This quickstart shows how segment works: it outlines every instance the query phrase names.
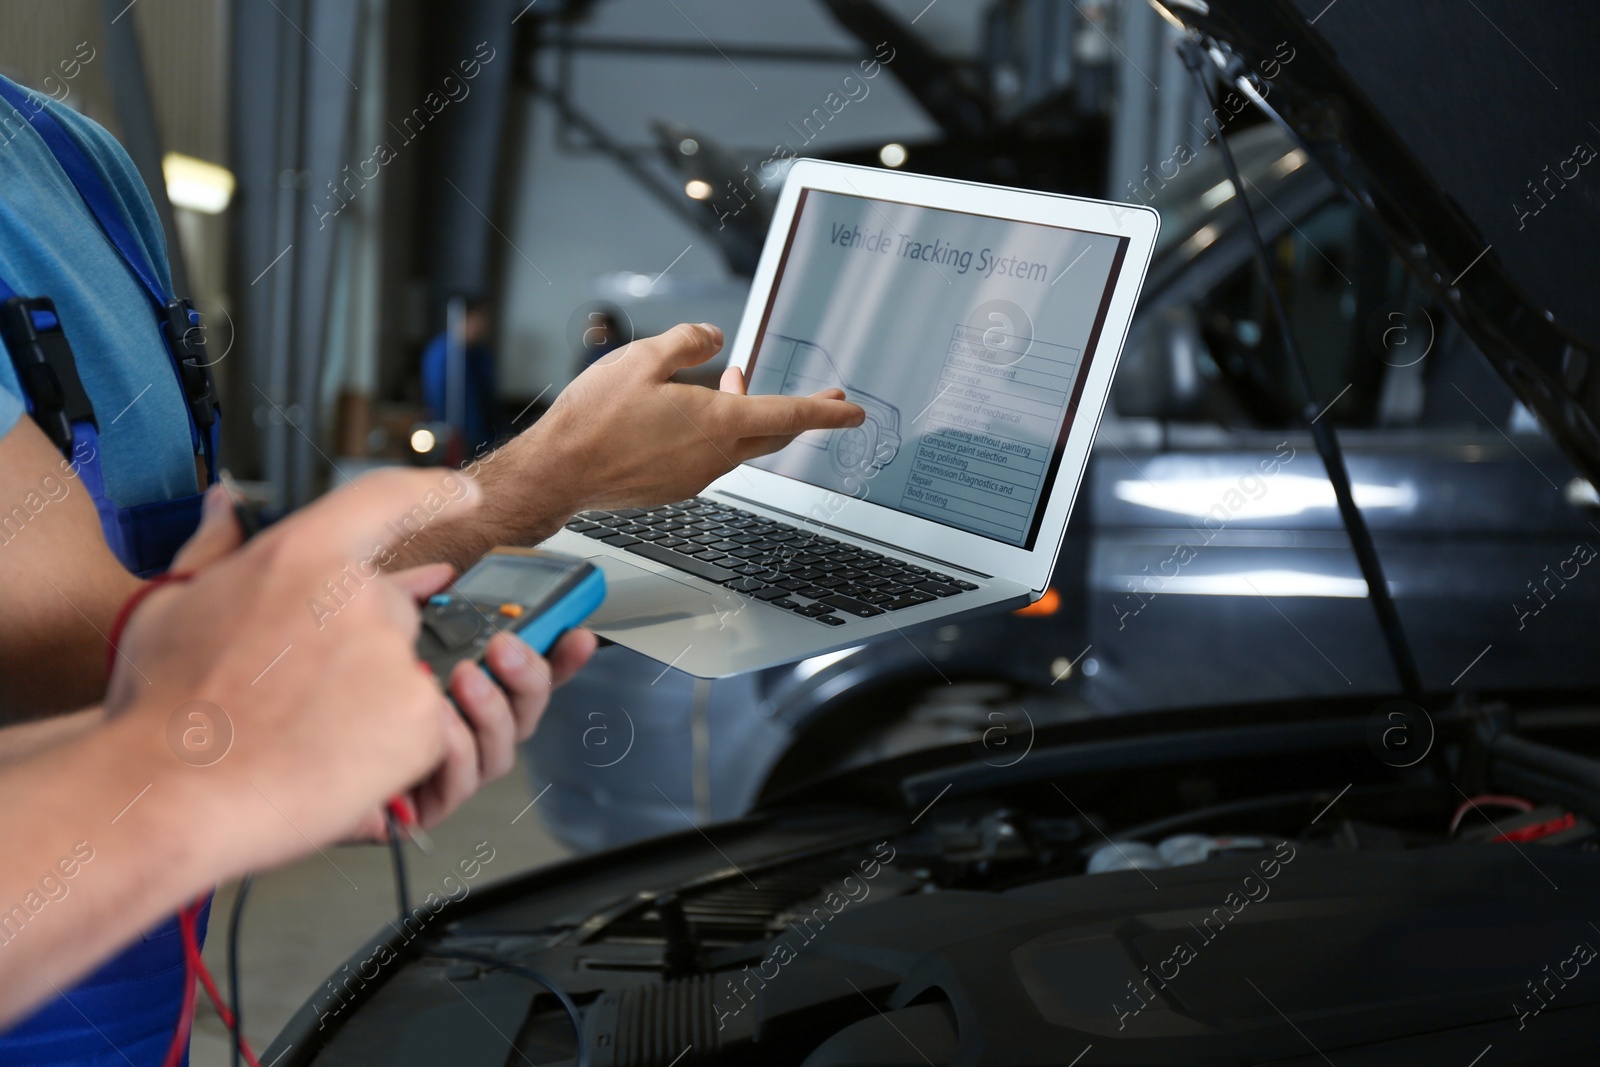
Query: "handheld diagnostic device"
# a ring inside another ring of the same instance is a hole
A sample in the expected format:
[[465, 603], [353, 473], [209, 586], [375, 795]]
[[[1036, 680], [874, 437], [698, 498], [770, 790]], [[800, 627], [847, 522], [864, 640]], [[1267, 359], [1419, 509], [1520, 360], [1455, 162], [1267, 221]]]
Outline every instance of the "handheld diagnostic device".
[[566, 631], [581, 624], [605, 599], [605, 582], [601, 570], [581, 558], [535, 549], [502, 547], [494, 549], [457, 580], [448, 590], [430, 597], [422, 610], [417, 654], [443, 680], [461, 659], [480, 661], [488, 641], [500, 630], [511, 631], [543, 656]]

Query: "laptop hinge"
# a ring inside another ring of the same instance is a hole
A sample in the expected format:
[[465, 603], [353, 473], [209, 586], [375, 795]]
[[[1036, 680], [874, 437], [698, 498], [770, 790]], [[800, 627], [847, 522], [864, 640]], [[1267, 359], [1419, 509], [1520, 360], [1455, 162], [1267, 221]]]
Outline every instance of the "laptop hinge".
[[917, 558], [940, 567], [961, 571], [975, 577], [993, 580], [995, 576], [924, 554], [897, 544], [891, 544], [851, 530], [847, 530], [813, 518], [795, 513], [765, 502], [755, 500], [727, 490], [718, 490], [719, 494], [745, 503], [790, 517], [802, 526], [817, 528]]

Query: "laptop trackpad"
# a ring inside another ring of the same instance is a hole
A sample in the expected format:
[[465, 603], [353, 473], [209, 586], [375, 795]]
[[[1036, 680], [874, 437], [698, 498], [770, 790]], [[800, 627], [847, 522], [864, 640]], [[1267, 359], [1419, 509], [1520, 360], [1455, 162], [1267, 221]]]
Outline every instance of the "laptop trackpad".
[[643, 569], [625, 561], [607, 556], [593, 556], [589, 560], [604, 572], [607, 588], [605, 601], [589, 618], [586, 625], [595, 630], [623, 631], [661, 624], [678, 622], [718, 612], [713, 596], [707, 592], [663, 574]]

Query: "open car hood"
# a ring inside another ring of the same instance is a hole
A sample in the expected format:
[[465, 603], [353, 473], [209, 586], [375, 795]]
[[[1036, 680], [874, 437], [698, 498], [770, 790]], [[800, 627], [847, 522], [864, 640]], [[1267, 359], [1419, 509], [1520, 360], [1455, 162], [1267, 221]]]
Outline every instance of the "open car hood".
[[1455, 315], [1520, 398], [1592, 481], [1600, 469], [1600, 302], [1594, 295], [1600, 262], [1600, 82], [1594, 51], [1600, 39], [1600, 6], [1531, 3], [1508, 0], [1410, 0], [1400, 5], [1354, 0], [1160, 0], [1156, 8], [1202, 36], [1235, 92], [1263, 97], [1260, 102], [1375, 219], [1409, 267]]

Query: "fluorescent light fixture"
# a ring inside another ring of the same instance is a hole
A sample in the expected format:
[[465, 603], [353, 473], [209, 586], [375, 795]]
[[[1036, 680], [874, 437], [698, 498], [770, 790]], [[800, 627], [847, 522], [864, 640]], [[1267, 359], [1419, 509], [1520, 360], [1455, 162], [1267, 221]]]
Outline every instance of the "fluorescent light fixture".
[[[1122, 575], [1124, 587], [1159, 595], [1200, 595], [1273, 598], [1280, 597], [1361, 598], [1367, 597], [1367, 583], [1361, 578], [1288, 570], [1260, 570], [1244, 572], [1209, 574], [1180, 574], [1162, 579], [1142, 575]], [[1398, 588], [1392, 580], [1388, 585], [1392, 595]]]
[[1236, 194], [1231, 180], [1224, 180], [1206, 190], [1199, 198], [1203, 206], [1207, 209], [1214, 209], [1229, 200]]
[[1149, 0], [1151, 7], [1166, 21], [1175, 28], [1179, 30], [1185, 30], [1186, 28], [1183, 22], [1175, 15], [1159, 0]]
[[1569, 505], [1575, 507], [1600, 507], [1600, 495], [1593, 484], [1584, 478], [1573, 478], [1567, 484], [1564, 490], [1564, 498]]
[[1184, 254], [1191, 256], [1206, 248], [1215, 241], [1220, 234], [1219, 228], [1214, 224], [1208, 223], [1197, 230], [1183, 245]]
[[[1338, 504], [1331, 484], [1325, 479], [1279, 473], [1272, 477], [1259, 477], [1254, 490], [1236, 477], [1187, 478], [1155, 483], [1144, 480], [1117, 481], [1113, 493], [1118, 499], [1151, 509], [1228, 524], [1300, 515], [1314, 509], [1334, 509]], [[1392, 485], [1357, 483], [1351, 488], [1356, 505], [1363, 509], [1414, 510], [1418, 501], [1417, 489], [1409, 483]]]
[[235, 178], [231, 171], [218, 165], [193, 157], [177, 153], [168, 153], [163, 156], [162, 167], [169, 201], [175, 206], [205, 214], [219, 214], [229, 206], [235, 187]]
[[1297, 170], [1307, 162], [1308, 157], [1304, 150], [1296, 148], [1288, 152], [1273, 164], [1270, 171], [1273, 177], [1281, 178]]

